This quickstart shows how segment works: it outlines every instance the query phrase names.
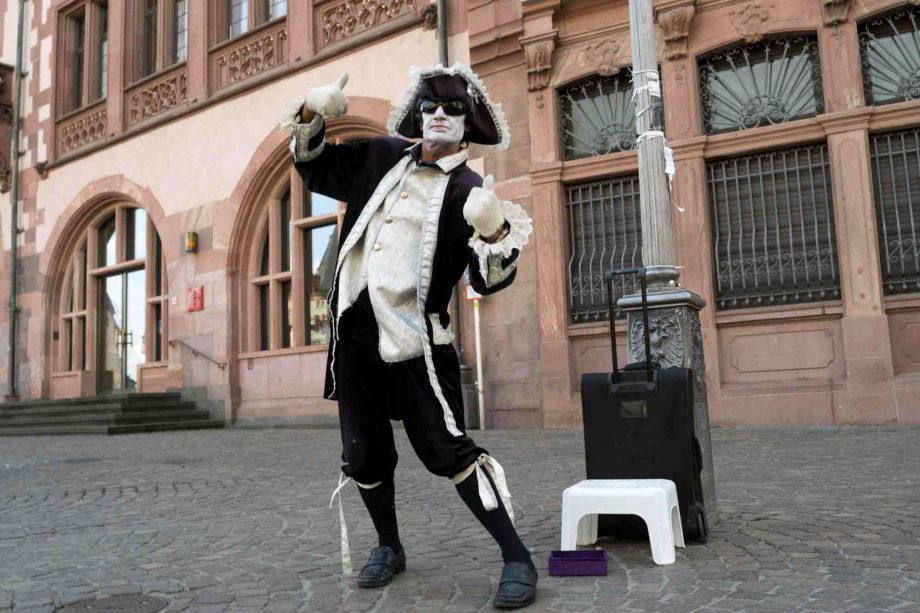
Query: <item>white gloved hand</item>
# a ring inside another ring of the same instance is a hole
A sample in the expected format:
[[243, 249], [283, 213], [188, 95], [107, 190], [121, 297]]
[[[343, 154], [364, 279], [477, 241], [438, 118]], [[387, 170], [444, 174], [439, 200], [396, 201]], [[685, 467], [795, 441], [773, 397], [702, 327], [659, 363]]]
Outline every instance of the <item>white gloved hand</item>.
[[338, 117], [347, 113], [348, 107], [348, 99], [342, 91], [348, 80], [348, 73], [343, 73], [337, 81], [329, 85], [314, 88], [309, 91], [305, 99], [305, 105], [309, 110], [326, 117], [333, 118]]
[[505, 220], [502, 211], [501, 202], [493, 190], [494, 177], [489, 174], [483, 181], [482, 187], [476, 187], [471, 190], [463, 209], [463, 214], [468, 223], [482, 236], [487, 237], [494, 235], [504, 224]]

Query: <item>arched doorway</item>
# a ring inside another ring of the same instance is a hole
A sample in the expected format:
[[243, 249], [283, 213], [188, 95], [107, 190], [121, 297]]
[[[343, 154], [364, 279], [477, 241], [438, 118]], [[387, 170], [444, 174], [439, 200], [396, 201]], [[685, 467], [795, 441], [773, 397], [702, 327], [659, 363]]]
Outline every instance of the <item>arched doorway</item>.
[[70, 237], [70, 250], [63, 262], [64, 274], [60, 277], [51, 332], [52, 397], [68, 397], [110, 393], [140, 391], [141, 366], [166, 361], [168, 348], [167, 325], [168, 296], [165, 260], [161, 240], [154, 224], [143, 208], [129, 202], [114, 202], [98, 210], [83, 228]]

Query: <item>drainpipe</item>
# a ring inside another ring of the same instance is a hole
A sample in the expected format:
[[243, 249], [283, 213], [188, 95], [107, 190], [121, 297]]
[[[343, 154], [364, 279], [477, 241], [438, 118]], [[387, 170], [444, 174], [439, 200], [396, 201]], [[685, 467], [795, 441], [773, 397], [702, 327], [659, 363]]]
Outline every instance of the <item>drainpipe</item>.
[[[446, 0], [437, 0], [437, 15], [438, 21], [437, 25], [439, 48], [439, 61], [441, 65], [446, 67], [449, 65], [448, 42], [447, 13], [447, 4]], [[461, 299], [460, 290], [460, 282], [453, 289], [451, 316], [451, 321], [454, 322], [455, 332], [455, 342], [457, 353], [460, 359], [461, 368], [466, 368], [462, 347], [461, 336], [460, 314], [459, 301]]]
[[19, 193], [20, 137], [20, 117], [22, 81], [25, 74], [22, 61], [23, 53], [26, 0], [20, 0], [19, 5], [15, 76], [15, 90], [13, 104], [13, 117], [12, 130], [13, 136], [11, 162], [11, 220], [10, 225], [11, 247], [9, 321], [8, 382], [8, 399], [18, 399], [16, 384], [16, 344], [18, 312], [17, 296], [19, 215], [18, 207]]
[[439, 49], [439, 60], [442, 65], [448, 67], [448, 45], [447, 14], [447, 4], [446, 0], [438, 0], [437, 7], [438, 25]]

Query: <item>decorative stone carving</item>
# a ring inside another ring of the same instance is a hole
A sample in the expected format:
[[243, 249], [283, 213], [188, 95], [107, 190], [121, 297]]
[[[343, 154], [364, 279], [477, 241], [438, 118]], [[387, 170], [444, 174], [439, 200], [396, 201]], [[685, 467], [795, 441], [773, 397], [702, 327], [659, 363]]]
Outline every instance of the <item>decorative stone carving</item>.
[[285, 62], [287, 33], [286, 28], [281, 28], [244, 41], [238, 45], [223, 51], [217, 56], [216, 61], [219, 76], [217, 85], [218, 89], [231, 85], [271, 69]]
[[346, 39], [399, 17], [412, 14], [415, 9], [415, 0], [345, 0], [339, 2], [321, 6], [316, 9], [318, 15], [316, 20], [320, 28], [319, 46], [323, 47]]
[[58, 141], [57, 154], [62, 155], [74, 151], [94, 142], [101, 140], [106, 136], [107, 118], [106, 107], [99, 108], [70, 119], [58, 126]]
[[128, 127], [135, 125], [145, 120], [186, 103], [187, 99], [187, 71], [182, 71], [128, 94], [128, 102], [127, 123]]
[[548, 84], [550, 78], [551, 58], [554, 47], [554, 40], [551, 38], [546, 38], [525, 46], [525, 57], [527, 65], [528, 87], [528, 91], [537, 91], [545, 88]]
[[[683, 334], [678, 312], [674, 309], [656, 309], [649, 317], [649, 332], [652, 361], [657, 363], [663, 368], [674, 366], [683, 366]], [[632, 317], [630, 321], [630, 337], [629, 342], [631, 362], [645, 361], [644, 325], [641, 317]]]
[[579, 62], [583, 67], [594, 71], [603, 76], [610, 76], [618, 71], [617, 59], [624, 45], [623, 40], [611, 39], [606, 40], [589, 44], [582, 47], [578, 54]]
[[12, 174], [10, 166], [6, 166], [0, 169], [0, 193], [7, 193], [11, 188], [11, 184]]
[[751, 2], [738, 9], [734, 9], [729, 12], [730, 19], [742, 37], [747, 43], [752, 44], [762, 40], [764, 33], [764, 25], [769, 19], [770, 9], [774, 7], [772, 3], [758, 2]]
[[690, 28], [695, 12], [695, 8], [693, 4], [685, 6], [677, 7], [662, 13], [657, 16], [659, 25], [662, 31], [665, 44], [665, 55], [669, 60], [678, 59], [686, 56], [688, 52], [688, 37]]
[[[846, 21], [850, 0], [822, 0], [822, 7], [824, 22], [825, 26], [832, 26]], [[913, 0], [916, 2], [920, 2], [920, 0]]]
[[438, 22], [438, 15], [437, 4], [429, 4], [423, 11], [422, 15], [423, 23], [423, 30], [432, 30], [437, 28]]
[[698, 315], [694, 313], [690, 319], [691, 345], [691, 367], [693, 371], [694, 379], [694, 387], [695, 395], [697, 399], [706, 397], [705, 370], [705, 365], [701, 327]]

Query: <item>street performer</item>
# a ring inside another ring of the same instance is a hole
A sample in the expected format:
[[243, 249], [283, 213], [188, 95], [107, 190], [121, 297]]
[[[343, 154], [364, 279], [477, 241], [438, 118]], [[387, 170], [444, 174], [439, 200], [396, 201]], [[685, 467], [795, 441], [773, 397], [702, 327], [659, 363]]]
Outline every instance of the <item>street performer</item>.
[[[346, 114], [349, 102], [343, 92], [347, 74], [331, 85], [316, 88], [287, 106], [285, 126], [290, 126], [292, 157], [309, 190], [347, 203], [329, 297], [331, 328], [324, 397], [338, 402], [344, 463], [337, 493], [350, 478], [356, 482], [380, 539], [358, 577], [359, 587], [382, 587], [407, 566], [397, 527], [394, 480], [397, 456], [390, 419], [401, 420], [414, 450], [429, 471], [452, 480], [461, 498], [500, 546], [505, 567], [493, 603], [498, 608], [518, 608], [530, 604], [536, 596], [537, 573], [516, 528], [503, 468], [465, 433], [459, 362], [449, 325], [448, 302], [466, 267], [474, 290], [489, 295], [512, 284], [521, 252], [532, 230], [532, 222], [520, 206], [495, 196], [491, 175], [484, 180], [466, 165], [469, 142], [506, 150], [509, 143], [508, 127], [500, 105], [492, 103], [484, 84], [470, 68], [458, 63], [449, 68], [413, 69], [405, 98], [388, 120], [390, 135], [355, 143], [335, 144], [324, 141], [326, 119]], [[347, 567], [347, 534], [340, 506], [343, 536], [343, 565]]]

